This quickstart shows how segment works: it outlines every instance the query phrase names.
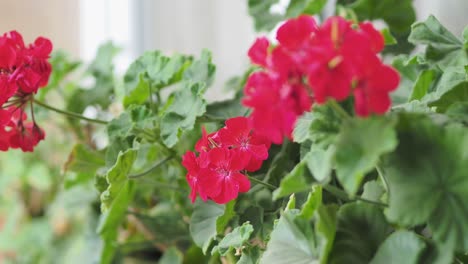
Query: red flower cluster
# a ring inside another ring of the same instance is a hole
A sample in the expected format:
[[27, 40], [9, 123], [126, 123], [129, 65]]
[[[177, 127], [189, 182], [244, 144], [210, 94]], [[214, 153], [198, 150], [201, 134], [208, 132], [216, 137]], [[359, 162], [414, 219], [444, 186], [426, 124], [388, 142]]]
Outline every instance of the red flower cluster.
[[342, 101], [354, 95], [355, 111], [358, 116], [367, 116], [371, 114], [383, 114], [389, 109], [391, 104], [389, 93], [398, 87], [399, 75], [392, 67], [383, 64], [377, 54], [384, 48], [384, 40], [381, 34], [368, 22], [355, 24], [340, 17], [332, 17], [326, 20], [320, 27], [311, 16], [302, 16], [287, 21], [277, 30], [278, 45], [272, 46], [266, 38], [258, 38], [249, 51], [249, 56], [254, 64], [259, 65], [264, 70], [255, 72], [249, 76], [245, 88], [244, 105], [253, 109], [250, 119], [256, 132], [266, 137], [274, 143], [280, 144], [285, 136], [290, 138], [295, 121], [304, 111], [309, 111], [313, 103], [322, 104], [331, 99]]
[[11, 148], [19, 148], [24, 151], [33, 151], [34, 146], [36, 146], [40, 140], [44, 139], [44, 131], [37, 126], [31, 107], [33, 121], [26, 121], [27, 117], [25, 111], [28, 102], [32, 103], [33, 96], [39, 89], [47, 84], [51, 71], [51, 65], [47, 60], [52, 50], [52, 44], [47, 38], [38, 37], [33, 44], [25, 46], [22, 36], [15, 30], [0, 36], [0, 105], [2, 106], [0, 110], [0, 150], [5, 151]]
[[226, 126], [214, 133], [208, 134], [203, 129], [203, 137], [196, 143], [195, 150], [199, 153], [198, 158], [195, 152], [188, 151], [183, 157], [182, 165], [188, 170], [186, 178], [192, 190], [190, 196], [193, 203], [195, 201], [197, 194], [204, 200], [211, 199], [217, 203], [224, 204], [237, 197], [239, 193], [247, 192], [250, 188], [250, 182], [243, 172], [258, 170], [261, 166], [263, 161], [267, 159], [268, 155], [269, 142], [268, 142], [253, 131], [248, 119], [244, 117], [236, 117], [226, 121]]

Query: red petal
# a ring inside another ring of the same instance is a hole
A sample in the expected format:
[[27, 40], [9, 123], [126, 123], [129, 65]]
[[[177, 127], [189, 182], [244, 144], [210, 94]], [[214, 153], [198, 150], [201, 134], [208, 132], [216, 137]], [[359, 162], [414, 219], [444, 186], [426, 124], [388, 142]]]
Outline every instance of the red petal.
[[268, 48], [270, 44], [267, 38], [263, 37], [260, 38], [257, 38], [255, 42], [251, 47], [248, 52], [248, 55], [253, 63], [256, 64], [267, 67], [267, 62]]

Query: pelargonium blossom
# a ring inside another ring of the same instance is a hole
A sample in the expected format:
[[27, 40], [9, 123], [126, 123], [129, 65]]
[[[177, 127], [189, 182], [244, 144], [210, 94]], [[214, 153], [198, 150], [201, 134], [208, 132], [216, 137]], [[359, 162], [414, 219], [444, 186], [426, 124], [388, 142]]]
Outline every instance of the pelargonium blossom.
[[323, 104], [330, 100], [343, 101], [353, 96], [354, 98], [356, 115], [364, 117], [373, 114], [383, 114], [389, 110], [391, 104], [389, 93], [396, 89], [400, 80], [396, 71], [391, 67], [383, 64], [377, 54], [384, 48], [384, 40], [382, 34], [373, 27], [370, 22], [355, 23], [340, 17], [331, 17], [324, 21], [322, 25], [318, 25], [312, 16], [302, 16], [288, 20], [278, 29], [276, 37], [278, 44], [273, 46], [265, 37], [258, 38], [249, 50], [248, 55], [253, 63], [261, 68], [249, 76], [244, 89], [245, 96], [241, 102], [252, 110], [250, 117], [253, 129], [259, 134], [277, 144], [282, 143], [284, 137], [292, 139], [292, 131], [297, 118], [305, 112], [311, 110], [312, 104]]
[[[39, 127], [34, 119], [33, 111], [32, 107], [34, 94], [42, 87], [46, 85], [50, 76], [52, 68], [48, 61], [52, 48], [52, 43], [47, 39], [39, 36], [34, 42], [28, 46], [25, 45], [21, 35], [15, 30], [0, 36], [0, 105], [2, 106], [0, 110], [0, 150], [5, 151], [11, 148], [18, 148], [26, 152], [31, 152], [38, 143], [45, 138], [45, 132]], [[26, 108], [31, 105], [32, 121], [27, 121]]]
[[203, 127], [202, 134], [202, 138], [196, 143], [195, 148], [198, 153], [189, 151], [185, 153], [182, 159], [182, 164], [187, 170], [186, 179], [191, 189], [190, 197], [193, 203], [198, 195], [203, 200], [211, 199], [217, 203], [224, 204], [236, 198], [239, 193], [247, 192], [250, 188], [250, 181], [245, 174], [246, 170], [251, 172], [260, 169], [262, 162], [268, 158], [268, 150], [270, 146], [270, 142], [253, 131], [250, 120], [245, 117], [237, 117], [226, 120], [225, 126], [219, 130], [209, 134]]

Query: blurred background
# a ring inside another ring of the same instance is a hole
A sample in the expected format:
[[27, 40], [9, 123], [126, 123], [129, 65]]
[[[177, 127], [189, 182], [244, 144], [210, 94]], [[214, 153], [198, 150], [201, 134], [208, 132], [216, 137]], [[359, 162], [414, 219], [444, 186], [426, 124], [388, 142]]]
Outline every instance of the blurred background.
[[[210, 99], [214, 100], [224, 98], [219, 87], [229, 78], [243, 72], [248, 62], [246, 53], [255, 36], [252, 19], [247, 15], [247, 1], [211, 0], [173, 0], [169, 1], [155, 0], [44, 0], [39, 1], [29, 0], [17, 0], [13, 1], [1, 0], [0, 5], [0, 31], [4, 32], [15, 29], [23, 33], [27, 41], [32, 41], [38, 34], [51, 38], [57, 49], [64, 49], [74, 57], [89, 61], [94, 57], [98, 46], [109, 39], [123, 49], [116, 59], [117, 72], [124, 72], [130, 62], [147, 50], [159, 49], [168, 53], [177, 52], [198, 55], [203, 48], [207, 48], [213, 52], [214, 63], [218, 66], [214, 92], [210, 94]], [[414, 0], [418, 20], [424, 20], [429, 14], [433, 14], [457, 36], [461, 35], [464, 25], [468, 24], [468, 0]], [[277, 10], [281, 13], [281, 5], [287, 5], [288, 0], [281, 0]]]

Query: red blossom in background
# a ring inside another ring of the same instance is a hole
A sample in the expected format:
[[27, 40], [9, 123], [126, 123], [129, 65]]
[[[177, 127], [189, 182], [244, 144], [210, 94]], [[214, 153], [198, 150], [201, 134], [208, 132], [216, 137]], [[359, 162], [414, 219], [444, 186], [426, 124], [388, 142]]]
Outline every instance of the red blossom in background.
[[2, 105], [0, 113], [0, 150], [5, 151], [11, 148], [18, 148], [26, 152], [32, 151], [39, 141], [44, 139], [45, 135], [44, 131], [37, 125], [34, 119], [34, 114], [32, 121], [27, 121], [27, 116], [25, 112], [26, 107], [30, 104], [32, 110], [33, 96], [39, 89], [47, 84], [52, 68], [48, 60], [50, 54], [52, 50], [52, 43], [47, 39], [39, 36], [32, 45], [25, 46], [22, 36], [15, 30], [0, 36], [0, 105]]
[[243, 104], [253, 110], [250, 117], [253, 128], [257, 133], [267, 138], [273, 143], [280, 144], [284, 137], [291, 139], [292, 131], [297, 118], [305, 112], [310, 110], [313, 103], [322, 104], [331, 99], [338, 101], [343, 101], [354, 95], [356, 115], [364, 117], [373, 114], [383, 114], [389, 110], [391, 104], [389, 93], [397, 88], [399, 81], [399, 77], [396, 71], [389, 66], [383, 64], [377, 54], [384, 48], [384, 37], [368, 22], [356, 24], [341, 17], [330, 17], [322, 25], [318, 26], [312, 16], [301, 16], [287, 21], [278, 29], [276, 37], [279, 43], [275, 46], [271, 45], [266, 38], [260, 38], [253, 44], [248, 53], [251, 61], [261, 67], [260, 71], [255, 72], [250, 75], [245, 86]]
[[250, 119], [243, 117], [237, 117], [226, 120], [226, 126], [213, 133], [209, 134], [203, 128], [202, 137], [197, 143], [195, 148], [199, 154], [198, 158], [194, 152], [188, 151], [183, 157], [182, 164], [188, 171], [186, 177], [188, 183], [191, 188], [190, 197], [193, 203], [198, 195], [204, 200], [210, 199], [218, 203], [224, 204], [236, 198], [239, 193], [247, 192], [250, 188], [250, 182], [243, 171], [257, 171], [261, 166], [263, 161], [268, 158], [268, 149], [270, 145], [269, 141], [255, 133], [252, 129]]

